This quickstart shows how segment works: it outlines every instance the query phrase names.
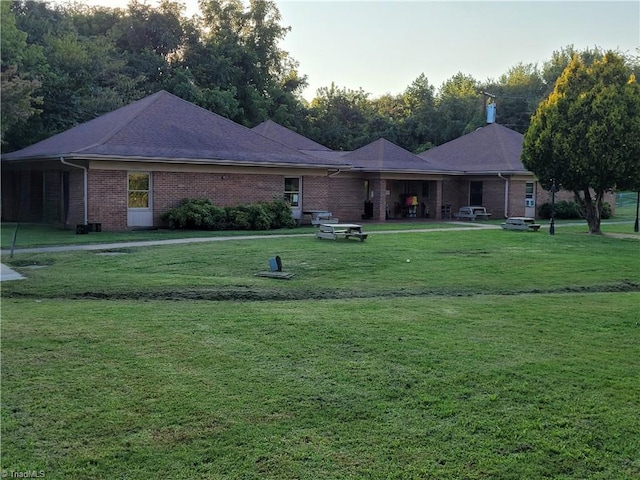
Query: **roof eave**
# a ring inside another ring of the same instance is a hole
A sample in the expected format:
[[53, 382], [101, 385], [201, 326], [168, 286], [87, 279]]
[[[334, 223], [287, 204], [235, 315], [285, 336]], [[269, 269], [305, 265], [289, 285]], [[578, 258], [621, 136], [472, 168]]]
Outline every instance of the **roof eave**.
[[267, 162], [217, 159], [213, 158], [187, 158], [183, 157], [169, 158], [163, 157], [123, 156], [99, 155], [67, 153], [59, 153], [61, 154], [45, 155], [13, 159], [2, 159], [7, 162], [30, 161], [57, 160], [61, 158], [68, 160], [105, 161], [136, 162], [153, 163], [184, 164], [211, 165], [253, 167], [290, 168], [310, 168], [312, 169], [347, 170], [353, 167], [347, 164], [335, 164], [292, 162]]

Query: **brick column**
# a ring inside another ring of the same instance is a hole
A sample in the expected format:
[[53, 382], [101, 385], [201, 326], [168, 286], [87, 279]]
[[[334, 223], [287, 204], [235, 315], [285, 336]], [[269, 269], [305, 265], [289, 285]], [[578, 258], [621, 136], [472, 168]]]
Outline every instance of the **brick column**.
[[435, 180], [435, 190], [434, 194], [435, 198], [435, 207], [434, 218], [442, 220], [441, 212], [443, 203], [442, 198], [443, 197], [442, 180]]
[[373, 201], [373, 220], [386, 220], [386, 204], [387, 200], [386, 193], [386, 180], [382, 179], [375, 179], [370, 182], [371, 193], [373, 191], [373, 198], [369, 199]]

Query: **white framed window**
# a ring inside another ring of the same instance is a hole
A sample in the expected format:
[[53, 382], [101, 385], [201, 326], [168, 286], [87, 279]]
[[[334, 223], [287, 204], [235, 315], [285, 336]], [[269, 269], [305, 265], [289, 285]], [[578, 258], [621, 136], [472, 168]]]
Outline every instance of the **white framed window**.
[[300, 177], [285, 177], [284, 194], [285, 201], [292, 207], [300, 207]]
[[150, 206], [151, 178], [150, 173], [146, 172], [128, 172], [128, 208], [149, 208]]

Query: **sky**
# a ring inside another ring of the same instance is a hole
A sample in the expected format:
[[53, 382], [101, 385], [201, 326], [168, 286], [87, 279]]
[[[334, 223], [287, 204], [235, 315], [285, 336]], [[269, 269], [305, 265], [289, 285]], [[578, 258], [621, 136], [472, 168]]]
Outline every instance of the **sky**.
[[[329, 87], [333, 81], [340, 88], [365, 91], [375, 98], [388, 93], [394, 95], [401, 93], [423, 73], [436, 88], [459, 72], [472, 76], [477, 80], [497, 79], [519, 63], [542, 65], [554, 52], [571, 45], [580, 50], [597, 46], [629, 54], [640, 54], [640, 1], [461, 1], [457, 0], [441, 1], [420, 0], [384, 1], [274, 0], [282, 16], [281, 25], [292, 27], [280, 47], [299, 63], [299, 74], [306, 75], [309, 85], [302, 95], [311, 101], [319, 87]], [[125, 7], [128, 0], [83, 0], [85, 4]], [[198, 12], [197, 0], [183, 0], [188, 16]], [[148, 5], [156, 5], [156, 0], [147, 0]]]

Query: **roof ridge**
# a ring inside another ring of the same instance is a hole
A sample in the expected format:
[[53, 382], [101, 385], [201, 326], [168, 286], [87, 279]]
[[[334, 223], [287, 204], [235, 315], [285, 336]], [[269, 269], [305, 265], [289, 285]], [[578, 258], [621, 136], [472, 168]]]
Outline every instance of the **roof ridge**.
[[106, 143], [118, 133], [123, 130], [126, 126], [130, 124], [152, 105], [154, 104], [163, 93], [165, 94], [172, 95], [171, 93], [165, 90], [161, 90], [156, 93], [138, 100], [138, 102], [142, 102], [144, 100], [148, 100], [147, 104], [127, 121], [121, 125], [113, 129], [104, 136], [101, 140], [87, 146], [78, 150], [78, 152], [82, 152], [91, 148], [93, 148]]

